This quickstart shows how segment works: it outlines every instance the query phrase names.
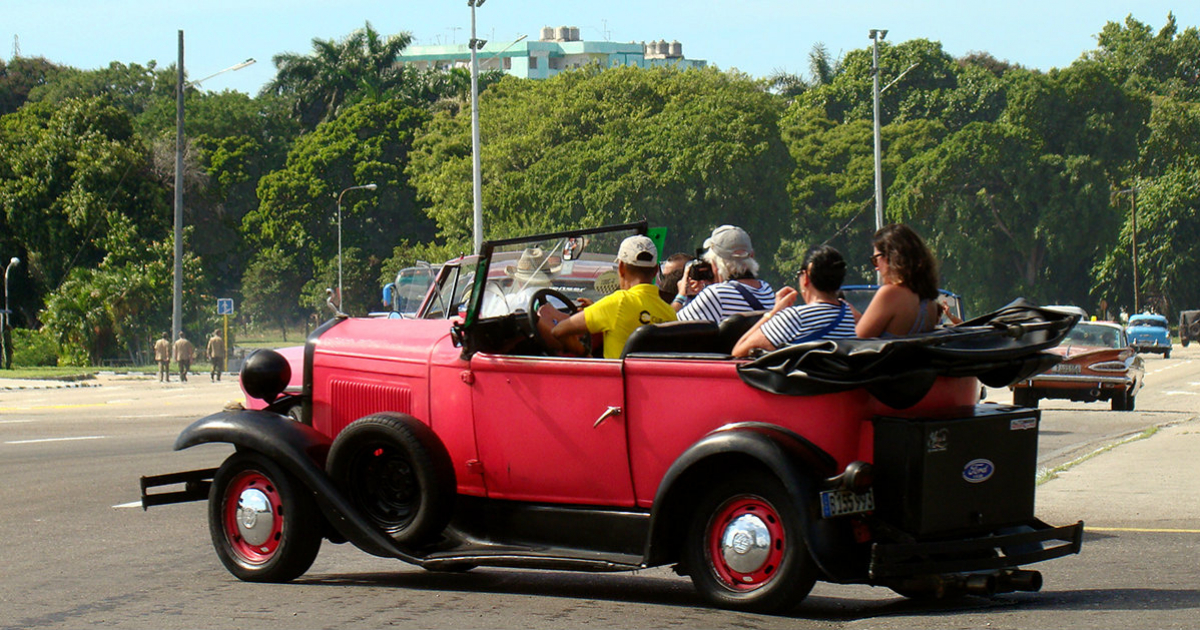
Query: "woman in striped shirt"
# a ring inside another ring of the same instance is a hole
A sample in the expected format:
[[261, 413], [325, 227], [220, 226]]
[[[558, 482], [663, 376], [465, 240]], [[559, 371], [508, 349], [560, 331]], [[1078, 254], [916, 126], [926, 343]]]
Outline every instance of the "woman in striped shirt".
[[726, 225], [717, 228], [704, 244], [707, 250], [702, 258], [712, 264], [717, 282], [706, 287], [689, 302], [682, 294], [676, 297], [676, 301], [684, 300], [688, 303], [678, 312], [678, 319], [686, 321], [708, 320], [718, 323], [729, 315], [742, 312], [769, 310], [775, 305], [775, 294], [771, 286], [765, 281], [757, 279], [758, 266], [748, 234], [739, 227]]
[[[781, 347], [823, 339], [854, 338], [857, 314], [851, 306], [836, 296], [846, 273], [846, 264], [840, 252], [826, 244], [809, 248], [798, 276], [799, 292], [787, 286], [779, 292], [774, 308], [760, 319], [734, 346], [733, 356], [746, 357], [755, 349], [773, 351]], [[801, 305], [793, 306], [798, 296], [805, 302]]]

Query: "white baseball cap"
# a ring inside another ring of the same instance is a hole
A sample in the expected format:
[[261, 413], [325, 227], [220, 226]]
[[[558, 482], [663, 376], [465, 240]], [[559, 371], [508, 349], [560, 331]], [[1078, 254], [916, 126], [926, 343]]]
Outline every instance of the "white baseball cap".
[[729, 225], [724, 225], [715, 229], [712, 234], [704, 243], [704, 247], [712, 250], [715, 254], [724, 259], [741, 259], [753, 257], [754, 253], [749, 235], [740, 227]]
[[625, 238], [620, 246], [616, 260], [632, 266], [641, 267], [656, 267], [658, 259], [657, 249], [652, 240], [644, 235], [636, 235]]

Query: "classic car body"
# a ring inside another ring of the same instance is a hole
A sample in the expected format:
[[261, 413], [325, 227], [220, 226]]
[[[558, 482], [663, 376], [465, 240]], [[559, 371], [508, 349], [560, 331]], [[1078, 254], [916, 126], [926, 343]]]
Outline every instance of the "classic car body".
[[1180, 312], [1179, 334], [1181, 343], [1185, 348], [1189, 345], [1190, 341], [1200, 339], [1200, 310], [1186, 310]]
[[1079, 322], [1068, 334], [1059, 346], [1050, 350], [1064, 359], [1048, 371], [1012, 385], [1014, 404], [1025, 407], [1036, 407], [1040, 399], [1065, 399], [1083, 402], [1110, 401], [1113, 411], [1130, 411], [1134, 409], [1136, 396], [1143, 384], [1144, 370], [1142, 359], [1128, 343], [1124, 331], [1119, 324], [1108, 322]]
[[1165, 358], [1169, 358], [1172, 347], [1168, 322], [1165, 316], [1147, 313], [1130, 316], [1125, 332], [1130, 345], [1138, 352], [1150, 352], [1162, 354]]
[[[633, 334], [621, 359], [551, 356], [538, 345], [530, 314], [540, 300], [602, 296], [615, 288], [614, 252], [622, 237], [647, 231], [643, 223], [484, 243], [481, 254], [446, 263], [415, 319], [336, 318], [313, 332], [301, 353], [258, 352], [247, 360], [241, 383], [255, 409], [227, 410], [200, 419], [178, 436], [176, 450], [210, 442], [233, 442], [238, 451], [218, 468], [142, 478], [143, 506], [207, 499], [213, 547], [227, 568], [244, 581], [288, 581], [308, 570], [324, 538], [438, 571], [490, 566], [597, 571], [625, 571], [672, 564], [714, 605], [755, 612], [784, 612], [802, 601], [816, 580], [883, 585], [911, 597], [1040, 589], [1041, 575], [1021, 566], [1080, 551], [1083, 523], [1052, 527], [1033, 516], [1038, 410], [977, 404], [980, 382], [1002, 387], [1057, 360], [1047, 352], [1067, 331], [1074, 318], [1017, 306], [945, 331], [907, 340], [814, 342], [742, 362], [727, 354], [739, 334], [705, 321], [646, 325]], [[536, 248], [550, 273], [524, 306], [513, 297], [533, 287], [511, 274], [512, 260]]]

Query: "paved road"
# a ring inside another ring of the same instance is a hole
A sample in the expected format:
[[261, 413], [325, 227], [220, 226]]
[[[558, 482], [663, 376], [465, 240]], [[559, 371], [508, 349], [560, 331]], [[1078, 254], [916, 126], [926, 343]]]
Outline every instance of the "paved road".
[[[1040, 461], [1047, 471], [1159, 424], [1165, 427], [1151, 436], [1104, 451], [1061, 472], [1039, 489], [1038, 512], [1047, 522], [1087, 521], [1090, 530], [1083, 554], [1042, 565], [1047, 582], [1043, 592], [930, 603], [905, 600], [886, 589], [820, 584], [794, 617], [766, 617], [706, 609], [687, 581], [664, 569], [628, 574], [601, 575], [486, 569], [463, 574], [437, 574], [327, 543], [312, 570], [294, 585], [257, 585], [238, 582], [219, 565], [210, 544], [202, 502], [142, 511], [133, 507], [139, 475], [217, 465], [232, 449], [225, 445], [207, 445], [177, 453], [169, 450], [177, 433], [194, 419], [241, 396], [233, 382], [160, 385], [152, 380], [102, 377], [99, 388], [0, 390], [0, 560], [0, 627], [53, 628], [107, 625], [136, 628], [423, 627], [555, 628], [594, 625], [620, 627], [873, 628], [1046, 627], [1129, 628], [1196, 627], [1200, 571], [1195, 562], [1200, 523], [1200, 474], [1192, 456], [1199, 449], [1200, 347], [1165, 358], [1147, 357], [1149, 381], [1134, 413], [1109, 412], [1105, 406], [1046, 401]], [[990, 392], [997, 401], [1007, 393]]]

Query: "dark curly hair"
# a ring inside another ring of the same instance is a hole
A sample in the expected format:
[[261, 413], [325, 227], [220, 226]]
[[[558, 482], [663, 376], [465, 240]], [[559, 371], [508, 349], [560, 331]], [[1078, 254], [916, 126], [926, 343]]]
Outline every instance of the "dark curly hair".
[[875, 249], [886, 257], [891, 275], [901, 284], [906, 285], [922, 299], [935, 299], [939, 296], [937, 263], [928, 247], [918, 234], [906, 225], [900, 224], [889, 224], [878, 230], [874, 235], [872, 243]]

